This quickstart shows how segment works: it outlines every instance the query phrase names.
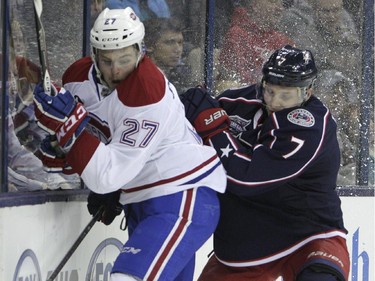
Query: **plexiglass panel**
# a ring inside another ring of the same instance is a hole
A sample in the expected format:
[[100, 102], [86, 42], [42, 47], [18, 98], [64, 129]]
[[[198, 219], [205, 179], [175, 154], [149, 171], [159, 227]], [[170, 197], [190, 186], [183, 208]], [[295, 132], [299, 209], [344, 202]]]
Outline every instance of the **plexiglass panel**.
[[[8, 145], [7, 161], [8, 165], [8, 191], [53, 189], [64, 188], [76, 188], [80, 186], [78, 175], [71, 176], [65, 176], [61, 174], [52, 174], [44, 171], [41, 162], [35, 155], [42, 140], [47, 134], [36, 125], [32, 100], [34, 86], [44, 78], [41, 67], [42, 61], [48, 70], [51, 81], [55, 87], [60, 88], [62, 74], [71, 63], [82, 56], [83, 28], [83, 2], [71, 0], [63, 1], [39, 1], [41, 5], [37, 10], [40, 16], [35, 19], [33, 1], [16, 0], [18, 1], [10, 1], [9, 8], [10, 19], [9, 24], [9, 75], [8, 80], [9, 90], [8, 101], [9, 111], [7, 115]], [[40, 29], [45, 35], [45, 42], [39, 50], [39, 38], [43, 38]], [[43, 29], [36, 24], [40, 19]], [[44, 52], [45, 56], [41, 56]]]
[[[362, 58], [362, 52], [364, 44], [362, 34], [363, 18], [363, 1], [351, 0], [335, 0], [331, 1], [317, 0], [258, 0], [250, 1], [242, 0], [232, 1], [216, 0], [216, 6], [215, 67], [214, 88], [217, 95], [229, 87], [236, 87], [260, 82], [262, 78], [261, 68], [263, 64], [273, 51], [287, 44], [312, 51], [319, 70], [319, 74], [314, 86], [314, 94], [318, 97], [329, 107], [337, 122], [338, 128], [338, 135], [341, 151], [341, 166], [338, 179], [338, 185], [357, 185], [359, 146], [360, 137], [366, 137], [360, 134], [361, 121], [360, 116], [363, 71]], [[363, 157], [369, 168], [369, 184], [374, 186], [374, 118], [373, 114], [374, 98], [373, 91], [363, 107], [372, 113], [368, 125], [369, 153]]]
[[[314, 92], [331, 110], [337, 121], [341, 151], [341, 166], [337, 185], [358, 185], [359, 166], [365, 167], [368, 172], [368, 184], [374, 186], [374, 92], [363, 88], [364, 69], [362, 56], [365, 44], [363, 31], [365, 11], [362, 6], [368, 1], [350, 0], [325, 1], [321, 0], [243, 0], [187, 1], [157, 0], [142, 1], [118, 0], [91, 0], [90, 5], [90, 28], [100, 12], [106, 8], [124, 8], [130, 5], [146, 26], [145, 47], [146, 53], [162, 70], [180, 93], [189, 88], [206, 82], [205, 73], [211, 73], [213, 94], [218, 95], [225, 89], [259, 82], [261, 78], [261, 66], [274, 50], [288, 44], [313, 51], [319, 70], [319, 75], [314, 87]], [[78, 186], [77, 178], [65, 178], [59, 175], [49, 175], [42, 172], [41, 163], [33, 156], [45, 134], [37, 127], [32, 106], [32, 92], [36, 84], [41, 81], [41, 74], [36, 25], [33, 9], [33, 1], [17, 0], [9, 2], [9, 38], [7, 42], [9, 66], [7, 89], [0, 89], [7, 97], [1, 101], [0, 111], [9, 107], [9, 112], [3, 114], [5, 121], [0, 123], [2, 133], [7, 131], [8, 147], [5, 157], [1, 149], [0, 154], [7, 164], [9, 176], [9, 184], [3, 183], [11, 190], [34, 190]], [[83, 42], [88, 36], [83, 33], [83, 13], [84, 1], [67, 0], [63, 1], [44, 0], [41, 20], [45, 30], [49, 75], [56, 86], [61, 86], [61, 75], [70, 64], [82, 56]], [[213, 72], [206, 72], [207, 62], [206, 27], [207, 3], [215, 3], [214, 29], [213, 62]], [[0, 33], [3, 29], [3, 18], [0, 22]], [[5, 2], [0, 0], [2, 9]], [[5, 64], [1, 62], [1, 71]], [[2, 35], [1, 44], [5, 41]]]

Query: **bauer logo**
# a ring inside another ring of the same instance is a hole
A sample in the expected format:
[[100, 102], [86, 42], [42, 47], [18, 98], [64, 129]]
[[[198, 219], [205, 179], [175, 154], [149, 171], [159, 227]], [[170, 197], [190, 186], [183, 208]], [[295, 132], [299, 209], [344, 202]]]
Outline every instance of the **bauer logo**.
[[275, 73], [273, 72], [269, 72], [269, 75], [282, 78], [285, 76], [282, 74]]
[[13, 281], [42, 281], [42, 279], [40, 267], [37, 258], [35, 254], [32, 250], [28, 249], [22, 253], [22, 254], [17, 264], [15, 272], [13, 279]]
[[209, 125], [215, 121], [226, 115], [227, 115], [225, 110], [219, 110], [215, 112], [214, 112], [208, 116], [210, 117], [206, 119], [204, 119], [205, 123], [205, 125]]
[[110, 281], [110, 274], [115, 260], [120, 252], [123, 245], [120, 241], [114, 238], [108, 238], [100, 243], [94, 252], [90, 260], [88, 268], [86, 275], [85, 281]]

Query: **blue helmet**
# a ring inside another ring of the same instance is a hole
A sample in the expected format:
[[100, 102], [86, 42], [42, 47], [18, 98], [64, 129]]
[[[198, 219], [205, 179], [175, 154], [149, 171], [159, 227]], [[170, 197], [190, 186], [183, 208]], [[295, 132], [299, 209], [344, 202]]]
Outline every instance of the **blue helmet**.
[[288, 45], [287, 45], [282, 48], [275, 51], [264, 65], [262, 69], [263, 77], [263, 81], [271, 84], [294, 87], [311, 87], [317, 76], [317, 70], [312, 52], [308, 50], [301, 50]]

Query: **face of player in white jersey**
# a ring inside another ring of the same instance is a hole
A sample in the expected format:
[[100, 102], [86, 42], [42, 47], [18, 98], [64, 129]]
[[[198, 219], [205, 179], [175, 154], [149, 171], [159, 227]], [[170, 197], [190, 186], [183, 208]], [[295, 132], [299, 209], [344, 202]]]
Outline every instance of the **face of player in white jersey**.
[[133, 71], [136, 67], [139, 57], [139, 52], [135, 46], [130, 46], [122, 49], [110, 50], [98, 50], [97, 61], [98, 67], [102, 75], [102, 77], [107, 84], [110, 89], [113, 89]]
[[305, 101], [311, 96], [312, 92], [311, 88], [307, 89], [298, 87], [289, 87], [277, 85], [266, 83], [264, 83], [263, 88], [263, 97], [267, 107], [267, 111], [274, 112], [279, 111], [283, 109], [301, 105]]

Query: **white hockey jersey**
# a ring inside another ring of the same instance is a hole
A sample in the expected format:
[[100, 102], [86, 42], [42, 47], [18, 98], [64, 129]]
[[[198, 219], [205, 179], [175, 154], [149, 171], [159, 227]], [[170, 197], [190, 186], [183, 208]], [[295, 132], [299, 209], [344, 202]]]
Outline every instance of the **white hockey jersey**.
[[78, 172], [89, 189], [97, 193], [108, 193], [119, 189], [123, 191], [120, 200], [122, 204], [138, 202], [157, 197], [174, 193], [199, 186], [206, 186], [220, 192], [224, 192], [226, 185], [226, 174], [214, 149], [208, 146], [204, 146], [200, 138], [185, 117], [183, 106], [174, 87], [158, 69], [146, 55], [137, 68], [108, 95], [102, 95], [103, 86], [97, 81], [94, 68], [90, 58], [82, 58], [68, 68], [63, 77], [64, 88], [81, 101], [86, 109], [90, 114], [91, 119], [87, 130], [82, 133], [67, 156], [68, 163]]

